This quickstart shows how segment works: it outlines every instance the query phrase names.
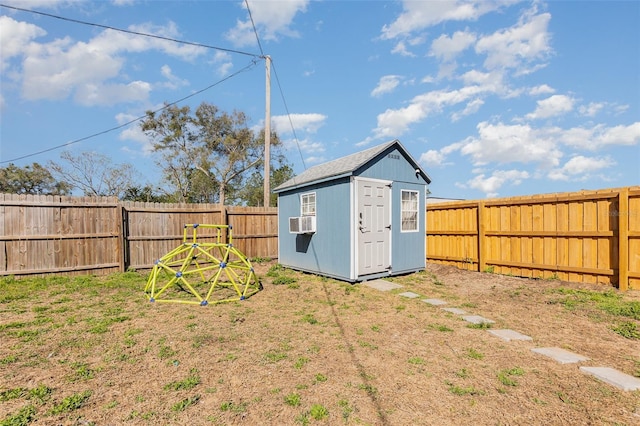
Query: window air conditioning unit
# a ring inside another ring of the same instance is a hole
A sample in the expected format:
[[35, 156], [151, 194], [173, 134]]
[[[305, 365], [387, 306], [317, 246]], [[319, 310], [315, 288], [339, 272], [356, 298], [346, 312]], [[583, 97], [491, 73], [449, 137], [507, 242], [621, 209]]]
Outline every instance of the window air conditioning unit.
[[310, 234], [316, 232], [316, 216], [303, 216], [301, 217], [289, 217], [289, 232], [295, 234]]

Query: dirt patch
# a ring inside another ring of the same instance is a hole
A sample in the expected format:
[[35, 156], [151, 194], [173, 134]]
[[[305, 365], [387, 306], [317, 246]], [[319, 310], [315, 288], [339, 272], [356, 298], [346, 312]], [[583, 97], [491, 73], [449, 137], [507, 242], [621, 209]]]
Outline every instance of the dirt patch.
[[[24, 286], [24, 298], [16, 288], [21, 282], [3, 282], [0, 292], [0, 422], [24, 414], [28, 424], [57, 425], [183, 424], [198, 425], [254, 424], [485, 425], [508, 424], [640, 424], [640, 391], [624, 392], [580, 372], [577, 364], [561, 365], [548, 358], [531, 352], [531, 348], [557, 346], [590, 358], [580, 365], [613, 367], [628, 374], [640, 376], [640, 341], [613, 331], [623, 324], [632, 332], [640, 323], [636, 317], [607, 308], [597, 296], [602, 294], [633, 310], [640, 301], [640, 292], [619, 293], [602, 287], [545, 280], [531, 280], [461, 270], [431, 263], [424, 272], [391, 279], [404, 287], [388, 292], [291, 271], [268, 275], [274, 263], [255, 264], [265, 289], [245, 301], [205, 306], [150, 303], [143, 297], [144, 277], [129, 273], [107, 280], [51, 279]], [[532, 337], [532, 341], [503, 341], [482, 328], [473, 328], [458, 316], [421, 301], [425, 298], [440, 298], [448, 305], [495, 321], [494, 329], [508, 328]], [[422, 296], [413, 300], [398, 295], [408, 290]]]

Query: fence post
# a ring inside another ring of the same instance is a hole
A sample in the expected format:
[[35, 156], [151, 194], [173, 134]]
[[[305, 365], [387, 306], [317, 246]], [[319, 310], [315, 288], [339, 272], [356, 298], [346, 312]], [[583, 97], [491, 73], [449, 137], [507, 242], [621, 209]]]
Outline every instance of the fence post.
[[120, 272], [126, 272], [127, 265], [126, 264], [126, 258], [125, 233], [126, 235], [125, 226], [126, 224], [124, 218], [124, 207], [121, 202], [118, 202], [116, 207], [118, 224], [118, 249], [119, 253], [118, 258]]
[[477, 207], [477, 230], [478, 246], [477, 250], [478, 254], [478, 272], [482, 272], [486, 270], [486, 257], [484, 252], [485, 250], [485, 235], [486, 229], [485, 222], [484, 201], [479, 201]]
[[618, 287], [620, 291], [628, 291], [629, 277], [628, 263], [629, 261], [629, 218], [630, 214], [629, 207], [629, 187], [619, 189], [618, 212], [617, 210], [618, 232], [619, 247], [618, 254]]

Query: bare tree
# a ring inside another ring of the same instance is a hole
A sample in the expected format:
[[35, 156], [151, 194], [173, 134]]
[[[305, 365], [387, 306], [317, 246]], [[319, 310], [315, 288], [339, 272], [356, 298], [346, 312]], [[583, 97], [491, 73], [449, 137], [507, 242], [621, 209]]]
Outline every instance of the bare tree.
[[135, 186], [136, 169], [129, 163], [115, 165], [109, 156], [95, 152], [83, 152], [77, 155], [64, 150], [60, 157], [65, 163], [48, 162], [50, 169], [59, 179], [72, 187], [81, 190], [86, 196], [116, 196], [122, 199], [129, 187]]

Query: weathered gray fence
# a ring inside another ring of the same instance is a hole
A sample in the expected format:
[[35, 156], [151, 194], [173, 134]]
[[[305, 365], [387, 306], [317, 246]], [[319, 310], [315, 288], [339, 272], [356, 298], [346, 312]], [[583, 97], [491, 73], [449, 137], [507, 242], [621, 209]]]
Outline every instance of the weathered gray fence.
[[121, 202], [112, 197], [71, 197], [0, 194], [0, 275], [40, 275], [56, 273], [75, 274], [107, 274], [132, 268], [143, 269], [150, 268], [155, 260], [177, 246], [182, 241], [184, 224], [206, 223], [232, 226], [233, 244], [248, 257], [277, 258], [277, 208], [228, 207], [212, 204], [172, 204]]

